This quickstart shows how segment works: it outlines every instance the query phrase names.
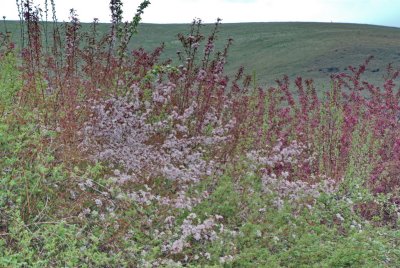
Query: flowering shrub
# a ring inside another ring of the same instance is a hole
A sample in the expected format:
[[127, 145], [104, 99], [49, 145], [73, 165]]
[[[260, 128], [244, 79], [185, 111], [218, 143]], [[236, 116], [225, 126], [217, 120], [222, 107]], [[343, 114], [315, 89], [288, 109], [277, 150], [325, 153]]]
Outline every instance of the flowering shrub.
[[227, 124], [223, 125], [213, 114], [208, 113], [204, 122], [210, 129], [209, 135], [201, 135], [191, 136], [189, 130], [194, 122], [193, 115], [195, 104], [187, 108], [182, 115], [173, 110], [169, 115], [163, 114], [154, 114], [158, 104], [154, 99], [161, 99], [163, 94], [155, 90], [152, 102], [142, 102], [137, 98], [132, 100], [124, 99], [109, 99], [103, 104], [95, 104], [92, 117], [94, 124], [88, 122], [84, 129], [82, 147], [87, 149], [95, 160], [107, 161], [114, 166], [120, 166], [125, 172], [132, 173], [132, 178], [137, 177], [137, 180], [143, 179], [147, 176], [152, 177], [160, 176], [183, 184], [198, 181], [204, 176], [209, 176], [214, 173], [216, 168], [213, 159], [204, 160], [206, 150], [212, 148], [217, 151], [222, 148], [229, 138], [228, 134], [231, 126]]
[[334, 180], [327, 178], [317, 178], [318, 174], [313, 174], [309, 172], [303, 173], [304, 170], [315, 165], [315, 157], [305, 155], [306, 147], [294, 141], [285, 148], [280, 140], [274, 147], [269, 150], [250, 151], [247, 155], [253, 170], [262, 174], [261, 179], [263, 190], [266, 194], [276, 196], [273, 202], [278, 210], [284, 206], [284, 200], [287, 200], [293, 207], [306, 205], [310, 207], [315, 204], [321, 192], [332, 194], [336, 191], [336, 184]]
[[142, 48], [129, 52], [128, 44], [138, 27], [141, 15], [150, 2], [144, 0], [131, 22], [122, 23], [122, 2], [112, 0], [110, 4], [112, 19], [110, 32], [99, 38], [97, 19], [92, 23], [90, 33], [83, 33], [77, 14], [71, 9], [71, 20], [65, 26], [65, 38], [61, 36], [54, 13], [53, 45], [51, 49], [40, 27], [41, 10], [33, 8], [31, 1], [17, 1], [22, 21], [28, 30], [26, 40], [22, 30], [21, 62], [16, 59], [16, 48], [5, 42], [0, 55], [0, 105], [0, 184], [5, 186], [0, 191], [0, 266], [98, 266], [170, 267], [191, 266], [281, 267], [308, 266], [338, 267], [351, 266], [370, 267], [398, 265], [400, 253], [398, 249], [400, 140], [399, 136], [400, 92], [396, 87], [399, 72], [389, 65], [385, 82], [381, 88], [363, 81], [362, 77], [371, 58], [357, 68], [349, 67], [350, 72], [332, 75], [330, 90], [320, 93], [311, 80], [296, 79], [293, 87], [287, 76], [277, 80], [276, 87], [257, 88], [241, 67], [231, 80], [224, 71], [232, 39], [228, 39], [221, 51], [216, 50], [220, 19], [207, 38], [201, 34], [202, 20], [194, 20], [187, 34], [177, 35], [184, 51], [177, 53], [181, 64], [173, 67], [171, 61], [159, 62], [163, 44], [151, 53]]
[[[217, 239], [217, 233], [214, 229], [218, 227], [216, 220], [220, 220], [222, 217], [217, 215], [216, 217], [209, 218], [198, 224], [193, 224], [197, 217], [197, 214], [191, 213], [183, 222], [180, 227], [179, 237], [171, 244], [164, 245], [162, 249], [163, 252], [169, 252], [173, 254], [177, 254], [182, 252], [186, 248], [190, 248], [191, 246], [189, 241], [191, 237], [195, 241], [199, 242], [204, 241], [209, 241], [211, 242]], [[168, 218], [168, 222], [171, 222], [172, 218]]]

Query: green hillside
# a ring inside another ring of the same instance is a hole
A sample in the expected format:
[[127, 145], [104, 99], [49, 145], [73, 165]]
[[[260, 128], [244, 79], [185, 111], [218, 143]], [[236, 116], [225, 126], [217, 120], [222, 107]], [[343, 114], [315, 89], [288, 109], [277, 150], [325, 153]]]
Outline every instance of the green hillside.
[[[347, 66], [361, 64], [368, 55], [375, 56], [367, 71], [368, 79], [375, 84], [385, 73], [385, 68], [388, 63], [400, 64], [400, 28], [355, 24], [329, 23], [236, 23], [234, 24], [221, 24], [219, 35], [219, 42], [222, 47], [228, 38], [232, 37], [234, 41], [228, 61], [227, 70], [229, 74], [233, 74], [242, 64], [246, 71], [252, 75], [255, 70], [257, 81], [262, 85], [271, 85], [275, 79], [285, 74], [292, 78], [300, 75], [306, 78], [311, 78], [324, 84], [328, 83], [330, 73], [346, 71]], [[132, 41], [131, 46], [136, 47], [143, 47], [147, 49], [152, 49], [158, 46], [161, 42], [165, 43], [165, 58], [177, 59], [176, 51], [180, 49], [180, 44], [177, 38], [179, 32], [185, 33], [189, 31], [189, 24], [142, 24], [139, 28], [139, 33]], [[6, 25], [8, 30], [13, 32], [14, 41], [19, 42], [19, 23], [8, 21]], [[108, 30], [109, 24], [100, 24], [100, 33]], [[204, 35], [211, 31], [213, 25], [204, 25]], [[87, 30], [88, 24], [83, 24], [83, 28]], [[4, 23], [0, 30], [4, 31]]]

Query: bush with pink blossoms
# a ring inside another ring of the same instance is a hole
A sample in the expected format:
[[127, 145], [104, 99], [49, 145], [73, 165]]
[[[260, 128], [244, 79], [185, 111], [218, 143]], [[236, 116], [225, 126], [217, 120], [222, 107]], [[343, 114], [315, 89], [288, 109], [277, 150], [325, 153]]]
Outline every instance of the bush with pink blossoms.
[[154, 108], [154, 102], [148, 103], [141, 103], [137, 100], [129, 101], [125, 99], [109, 99], [103, 104], [94, 104], [92, 120], [85, 125], [83, 133], [83, 141], [80, 146], [89, 152], [93, 160], [107, 161], [112, 166], [119, 167], [132, 175], [133, 180], [143, 180], [147, 177], [155, 177], [160, 176], [179, 184], [183, 184], [200, 181], [201, 177], [215, 173], [216, 167], [212, 158], [206, 160], [205, 151], [212, 147], [218, 151], [229, 139], [229, 124], [223, 125], [209, 114], [206, 123], [213, 127], [209, 136], [204, 135], [190, 136], [189, 129], [193, 121], [192, 116], [193, 107], [188, 107], [181, 116], [176, 110], [158, 120], [153, 112]]
[[240, 68], [234, 78], [229, 78], [224, 71], [233, 39], [226, 40], [225, 46], [217, 43], [221, 20], [217, 20], [208, 37], [202, 36], [202, 20], [194, 20], [187, 34], [177, 35], [183, 49], [178, 54], [180, 65], [174, 66], [171, 60], [159, 62], [164, 45], [150, 52], [142, 48], [128, 51], [128, 44], [149, 1], [143, 1], [131, 23], [122, 23], [122, 0], [112, 0], [110, 4], [112, 18], [111, 31], [100, 38], [98, 20], [93, 21], [89, 33], [83, 33], [77, 14], [71, 9], [71, 21], [65, 24], [65, 37], [61, 36], [54, 14], [52, 47], [41, 43], [48, 31], [41, 31], [40, 9], [32, 8], [32, 1], [17, 1], [22, 21], [28, 32], [19, 57], [11, 42], [1, 43], [1, 60], [0, 81], [0, 105], [0, 155], [0, 240], [0, 266], [141, 267], [220, 267], [396, 267], [400, 261], [399, 219], [400, 207], [399, 182], [400, 150], [400, 92], [397, 87], [399, 71], [390, 66], [381, 88], [362, 80], [370, 59], [357, 68], [349, 67], [349, 73], [333, 74], [328, 92], [320, 92], [311, 80], [295, 79], [293, 86], [287, 76], [279, 79], [274, 87], [261, 88]]

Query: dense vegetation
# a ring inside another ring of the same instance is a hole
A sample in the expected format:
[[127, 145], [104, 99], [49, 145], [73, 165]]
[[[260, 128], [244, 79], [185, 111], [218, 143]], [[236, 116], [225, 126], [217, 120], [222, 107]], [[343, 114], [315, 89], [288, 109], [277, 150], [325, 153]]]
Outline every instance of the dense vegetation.
[[[195, 20], [187, 33], [177, 36], [182, 46], [179, 64], [159, 59], [164, 48], [128, 50], [129, 44], [139, 26], [140, 16], [150, 2], [143, 1], [131, 23], [122, 23], [121, 1], [113, 0], [110, 4], [113, 21], [107, 34], [100, 36], [96, 20], [88, 32], [82, 31], [78, 16], [71, 10], [71, 21], [59, 26], [54, 15], [54, 24], [41, 24], [39, 11], [28, 1], [18, 1], [22, 28], [20, 49], [2, 33], [0, 63], [0, 266], [11, 267], [342, 267], [396, 267], [400, 264], [399, 195], [400, 144], [398, 70], [389, 65], [382, 86], [369, 83], [363, 80], [370, 58], [358, 67], [348, 67], [350, 72], [332, 74], [329, 89], [323, 92], [311, 80], [279, 78], [274, 87], [261, 88], [240, 68], [233, 77], [228, 77], [224, 69], [232, 42], [231, 38], [220, 50], [215, 42], [220, 24], [218, 20], [209, 36], [203, 36], [201, 22]], [[43, 27], [50, 27], [51, 37], [43, 36]]]

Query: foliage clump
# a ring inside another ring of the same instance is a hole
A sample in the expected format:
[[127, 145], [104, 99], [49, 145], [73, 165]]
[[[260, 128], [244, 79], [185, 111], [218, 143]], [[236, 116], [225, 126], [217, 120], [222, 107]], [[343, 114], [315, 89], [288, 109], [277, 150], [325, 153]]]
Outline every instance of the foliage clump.
[[400, 262], [399, 239], [399, 136], [400, 92], [396, 86], [399, 72], [390, 66], [384, 85], [378, 87], [361, 80], [370, 59], [357, 68], [350, 66], [351, 74], [332, 74], [330, 91], [319, 93], [311, 80], [296, 79], [293, 87], [287, 77], [277, 80], [276, 86], [264, 89], [254, 86], [242, 67], [231, 80], [223, 71], [233, 39], [228, 40], [221, 51], [216, 50], [220, 19], [207, 39], [202, 34], [202, 22], [194, 19], [188, 34], [178, 35], [184, 49], [178, 55], [182, 63], [177, 66], [159, 60], [164, 45], [151, 52], [142, 49], [127, 51], [127, 45], [139, 26], [140, 18], [149, 1], [143, 1], [131, 22], [122, 23], [122, 2], [111, 0], [112, 21], [110, 32], [100, 38], [95, 20], [89, 33], [82, 32], [77, 14], [71, 10], [71, 21], [65, 24], [63, 37], [53, 11], [53, 43], [49, 42], [47, 24], [40, 25], [41, 10], [33, 7], [30, 1], [17, 1], [21, 17], [23, 47], [18, 50], [8, 38], [0, 45], [0, 216], [0, 266], [172, 267], [193, 266], [256, 267], [346, 267], [395, 267]]

